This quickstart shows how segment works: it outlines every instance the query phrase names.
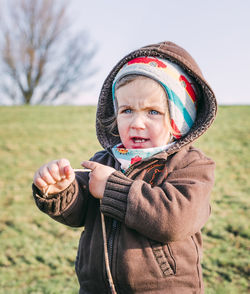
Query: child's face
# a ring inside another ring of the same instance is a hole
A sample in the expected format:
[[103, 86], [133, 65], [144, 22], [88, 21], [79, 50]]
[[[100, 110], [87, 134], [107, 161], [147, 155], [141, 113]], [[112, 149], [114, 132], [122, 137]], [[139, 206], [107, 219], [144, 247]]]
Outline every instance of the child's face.
[[138, 78], [133, 81], [119, 88], [116, 92], [116, 96], [118, 105], [117, 120], [118, 129], [121, 140], [125, 148], [129, 149], [158, 147], [166, 145], [169, 141], [170, 136], [169, 127], [169, 118], [166, 93], [160, 85], [152, 79], [146, 78]]

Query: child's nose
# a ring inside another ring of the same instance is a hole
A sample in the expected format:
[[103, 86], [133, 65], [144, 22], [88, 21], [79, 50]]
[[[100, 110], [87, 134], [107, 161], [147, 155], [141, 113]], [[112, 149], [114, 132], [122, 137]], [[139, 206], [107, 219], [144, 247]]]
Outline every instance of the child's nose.
[[131, 124], [131, 128], [140, 129], [144, 129], [145, 127], [145, 117], [144, 119], [143, 115], [137, 114], [136, 113], [133, 117]]

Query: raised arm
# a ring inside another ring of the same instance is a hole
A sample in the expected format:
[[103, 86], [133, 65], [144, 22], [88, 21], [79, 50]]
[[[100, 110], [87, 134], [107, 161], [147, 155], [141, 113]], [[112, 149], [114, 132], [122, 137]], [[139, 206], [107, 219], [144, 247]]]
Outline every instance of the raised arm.
[[75, 172], [66, 158], [49, 162], [38, 169], [34, 176], [33, 193], [34, 198], [39, 209], [57, 221], [70, 226], [76, 227], [85, 225], [84, 223], [89, 195], [88, 186], [88, 173], [83, 173]]
[[120, 172], [116, 172], [111, 175], [107, 182], [102, 203], [101, 209], [103, 213], [125, 223], [128, 227], [135, 230], [149, 238], [162, 242], [167, 242], [180, 240], [192, 235], [199, 231], [208, 219], [210, 212], [209, 197], [213, 185], [214, 171], [214, 162], [197, 152], [193, 151], [188, 154], [189, 160], [184, 159], [177, 164], [168, 174], [160, 186], [153, 187], [141, 179], [131, 180]]

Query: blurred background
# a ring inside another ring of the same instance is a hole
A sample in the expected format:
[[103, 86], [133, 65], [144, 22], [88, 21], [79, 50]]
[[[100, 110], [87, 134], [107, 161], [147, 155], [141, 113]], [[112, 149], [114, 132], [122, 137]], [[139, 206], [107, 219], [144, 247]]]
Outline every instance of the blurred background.
[[190, 0], [121, 1], [47, 0], [0, 0], [0, 191], [0, 294], [37, 294], [78, 293], [78, 282], [73, 269], [79, 238], [83, 228], [73, 229], [57, 223], [39, 211], [35, 205], [31, 191], [34, 172], [43, 164], [51, 160], [64, 157], [69, 159], [73, 167], [79, 168], [81, 161], [89, 158], [101, 148], [95, 134], [95, 115], [99, 92], [106, 76], [116, 63], [129, 52], [142, 46], [166, 40], [174, 42], [186, 49], [195, 59], [216, 94], [219, 105], [217, 117], [213, 126], [194, 143], [216, 162], [215, 186], [211, 197], [212, 215], [203, 230], [204, 241], [203, 272], [207, 294], [228, 294], [249, 293], [249, 265], [250, 231], [249, 226], [250, 162], [249, 158], [250, 148], [250, 84], [248, 80], [250, 73], [250, 0], [212, 0], [208, 1]]
[[[19, 61], [18, 74], [27, 72], [27, 68], [20, 67], [20, 60], [27, 65], [28, 60], [34, 65], [32, 70], [39, 66], [39, 59], [45, 58], [42, 72], [47, 78], [41, 77], [36, 87], [37, 92], [42, 91], [41, 83], [45, 83], [48, 88], [51, 82], [56, 88], [55, 83], [61, 84], [49, 94], [43, 102], [57, 104], [65, 103], [72, 104], [96, 104], [103, 81], [114, 65], [127, 53], [142, 46], [166, 40], [174, 42], [185, 48], [196, 60], [217, 96], [219, 104], [249, 104], [250, 84], [248, 80], [250, 73], [250, 20], [249, 16], [250, 4], [249, 0], [214, 0], [203, 2], [196, 0], [187, 1], [181, 0], [172, 1], [160, 0], [153, 1], [143, 0], [121, 2], [112, 0], [104, 1], [60, 0], [50, 1], [33, 1], [34, 8], [20, 4], [32, 1], [0, 0], [1, 26], [1, 51], [0, 62], [4, 51], [8, 50]], [[55, 99], [58, 91], [62, 91], [63, 83], [74, 93], [65, 97], [65, 91], [59, 94], [60, 99]], [[4, 65], [2, 62], [2, 77], [10, 70], [10, 59], [6, 69], [6, 55]], [[12, 104], [8, 96], [0, 99], [0, 104]], [[31, 103], [39, 103], [38, 93], [35, 93]], [[20, 94], [17, 93], [15, 103], [21, 103]], [[65, 81], [65, 75], [72, 76]], [[64, 80], [58, 73], [64, 74]], [[33, 56], [35, 50], [38, 54]], [[58, 62], [61, 67], [59, 71]], [[19, 55], [16, 54], [19, 49]], [[4, 84], [6, 88], [6, 79]]]

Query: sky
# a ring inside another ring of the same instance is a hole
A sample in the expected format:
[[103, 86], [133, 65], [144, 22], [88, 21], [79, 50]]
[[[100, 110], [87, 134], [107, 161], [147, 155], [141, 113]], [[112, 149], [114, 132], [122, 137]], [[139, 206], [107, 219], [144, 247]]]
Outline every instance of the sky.
[[71, 0], [70, 14], [77, 28], [86, 29], [93, 43], [99, 48], [93, 61], [93, 67], [97, 67], [98, 71], [88, 82], [89, 87], [74, 100], [76, 104], [96, 104], [103, 83], [105, 78], [116, 63], [128, 53], [143, 46], [164, 41], [172, 41], [185, 49], [192, 55], [199, 65], [205, 77], [215, 93], [219, 104], [250, 104], [250, 58], [250, 0], [211, 0], [207, 1], [193, 0], [171, 0], [157, 0], [151, 1], [143, 0], [128, 0], [124, 1], [106, 0], [94, 0], [90, 1], [80, 0]]

